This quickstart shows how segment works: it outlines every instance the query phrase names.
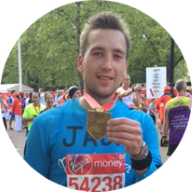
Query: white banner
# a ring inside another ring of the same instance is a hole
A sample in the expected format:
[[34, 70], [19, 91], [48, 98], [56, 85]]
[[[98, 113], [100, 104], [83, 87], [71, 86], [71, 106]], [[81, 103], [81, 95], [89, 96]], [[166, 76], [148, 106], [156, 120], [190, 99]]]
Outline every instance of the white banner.
[[167, 84], [167, 75], [166, 67], [155, 67], [151, 68], [146, 68], [146, 94], [147, 98], [151, 99], [152, 98], [157, 98], [161, 97], [164, 93], [163, 90], [164, 88]]

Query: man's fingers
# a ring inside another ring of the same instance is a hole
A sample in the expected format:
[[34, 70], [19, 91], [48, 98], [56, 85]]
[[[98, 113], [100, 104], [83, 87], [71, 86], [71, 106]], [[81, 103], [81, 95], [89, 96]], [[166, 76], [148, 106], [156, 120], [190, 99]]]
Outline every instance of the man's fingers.
[[142, 133], [141, 129], [139, 128], [141, 127], [136, 127], [128, 125], [122, 124], [121, 125], [109, 126], [106, 127], [106, 130], [109, 132], [121, 132], [135, 134], [141, 135]]
[[110, 137], [124, 139], [132, 141], [136, 141], [141, 139], [141, 135], [135, 135], [130, 133], [122, 132], [114, 132], [108, 131], [107, 130], [106, 135]]
[[126, 118], [114, 118], [116, 119], [111, 119], [107, 122], [107, 126], [112, 126], [124, 124], [132, 126], [140, 126], [140, 123], [136, 121]]

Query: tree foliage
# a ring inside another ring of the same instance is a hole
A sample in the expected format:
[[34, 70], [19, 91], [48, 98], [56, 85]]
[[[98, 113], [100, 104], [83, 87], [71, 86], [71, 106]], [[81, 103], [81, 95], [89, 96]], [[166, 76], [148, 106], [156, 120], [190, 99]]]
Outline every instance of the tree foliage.
[[[22, 72], [23, 84], [26, 84], [36, 89], [42, 87], [47, 90], [50, 89], [61, 88], [77, 84], [82, 88], [82, 80], [80, 75], [76, 69], [76, 58], [79, 53], [79, 37], [84, 25], [90, 16], [94, 15], [102, 11], [110, 11], [119, 14], [125, 21], [130, 29], [131, 39], [131, 49], [128, 62], [129, 64], [128, 72], [131, 76], [133, 83], [139, 82], [141, 83], [145, 82], [146, 75], [145, 72], [146, 67], [152, 67], [156, 65], [161, 66], [169, 66], [170, 42], [170, 36], [158, 23], [148, 16], [136, 9], [125, 5], [112, 2], [99, 0], [94, 0], [90, 1], [87, 1], [72, 3], [58, 8], [45, 15], [32, 24], [22, 35], [20, 39], [21, 43]], [[18, 68], [17, 43], [16, 43], [10, 53], [5, 66], [2, 79], [2, 83], [18, 83]], [[188, 75], [188, 71], [182, 55], [177, 45], [176, 44], [174, 53], [175, 55], [175, 65], [178, 68], [182, 67], [182, 74], [184, 77]], [[182, 65], [177, 64], [182, 62]], [[178, 74], [174, 77], [177, 78]]]

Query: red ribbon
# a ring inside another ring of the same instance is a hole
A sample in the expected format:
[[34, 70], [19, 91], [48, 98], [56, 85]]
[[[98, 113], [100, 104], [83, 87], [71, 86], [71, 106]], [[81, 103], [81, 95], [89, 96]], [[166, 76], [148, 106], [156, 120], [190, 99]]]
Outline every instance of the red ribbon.
[[118, 94], [116, 92], [112, 101], [101, 106], [97, 101], [92, 98], [89, 94], [84, 91], [84, 97], [86, 101], [87, 101], [91, 108], [95, 109], [96, 108], [101, 108], [105, 110], [106, 111], [107, 111], [112, 108], [112, 107], [118, 98]]

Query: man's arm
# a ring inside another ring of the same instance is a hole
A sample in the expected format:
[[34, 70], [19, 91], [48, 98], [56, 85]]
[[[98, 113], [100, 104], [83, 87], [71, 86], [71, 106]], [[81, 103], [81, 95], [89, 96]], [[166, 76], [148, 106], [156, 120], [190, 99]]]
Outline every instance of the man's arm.
[[147, 115], [145, 115], [145, 121], [143, 117], [143, 123], [142, 127], [144, 128], [144, 133], [142, 133], [141, 127], [140, 123], [134, 120], [129, 119], [125, 118], [112, 119], [108, 121], [107, 126], [107, 134], [109, 141], [113, 142], [117, 144], [124, 145], [125, 147], [126, 152], [131, 156], [129, 157], [134, 157], [140, 155], [142, 147], [143, 141], [145, 141], [149, 149], [148, 154], [145, 159], [144, 159], [140, 161], [140, 160], [135, 164], [137, 168], [134, 169], [136, 174], [137, 174], [136, 180], [139, 181], [153, 173], [157, 168], [156, 166], [161, 166], [162, 163], [159, 151], [159, 146], [158, 135], [156, 131], [155, 126], [151, 118]]
[[6, 109], [8, 109], [8, 105], [2, 98], [0, 101], [1, 103], [5, 108]]
[[138, 91], [136, 91], [133, 98], [133, 101], [136, 107], [139, 107], [140, 103], [140, 95]]
[[120, 97], [124, 97], [129, 95], [133, 93], [134, 91], [131, 89], [124, 91], [123, 90], [121, 91], [122, 90], [117, 91], [118, 96]]
[[138, 84], [131, 89], [129, 89], [125, 91], [120, 91], [122, 90], [117, 91], [118, 96], [120, 97], [124, 97], [129, 95], [136, 91], [141, 90], [141, 86], [142, 85]]

